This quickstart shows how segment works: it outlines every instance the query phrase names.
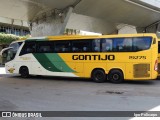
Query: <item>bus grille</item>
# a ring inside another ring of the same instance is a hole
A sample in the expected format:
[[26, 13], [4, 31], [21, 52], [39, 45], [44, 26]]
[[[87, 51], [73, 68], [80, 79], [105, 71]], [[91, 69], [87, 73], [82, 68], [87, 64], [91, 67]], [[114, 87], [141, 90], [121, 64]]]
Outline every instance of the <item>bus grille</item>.
[[133, 66], [134, 72], [134, 78], [139, 78], [146, 77], [150, 77], [150, 72], [149, 74], [150, 68], [150, 64], [134, 64], [134, 68]]

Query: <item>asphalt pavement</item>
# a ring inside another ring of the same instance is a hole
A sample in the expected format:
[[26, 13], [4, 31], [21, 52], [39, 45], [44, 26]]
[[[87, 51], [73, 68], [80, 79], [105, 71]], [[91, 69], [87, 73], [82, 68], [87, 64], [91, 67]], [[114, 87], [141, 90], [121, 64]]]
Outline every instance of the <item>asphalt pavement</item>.
[[[30, 78], [24, 79], [17, 75], [0, 74], [0, 111], [148, 111], [160, 105], [160, 80], [138, 81], [126, 81], [121, 84], [114, 84], [109, 82], [101, 83], [95, 83], [89, 79], [65, 78], [55, 77], [51, 77], [35, 76]], [[96, 120], [127, 120], [132, 118], [88, 118], [83, 117], [79, 118], [41, 118], [41, 120], [45, 120], [49, 119], [54, 120], [89, 120], [87, 119]], [[37, 120], [37, 118], [26, 118], [26, 120]], [[5, 120], [6, 118], [1, 119]]]

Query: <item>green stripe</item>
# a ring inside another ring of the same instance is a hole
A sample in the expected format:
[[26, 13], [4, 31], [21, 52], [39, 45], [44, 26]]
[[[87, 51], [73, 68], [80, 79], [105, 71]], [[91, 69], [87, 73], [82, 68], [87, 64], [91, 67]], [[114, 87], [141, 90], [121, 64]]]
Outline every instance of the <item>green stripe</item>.
[[43, 41], [41, 42], [45, 41], [43, 42], [48, 41], [49, 41], [48, 38], [38, 39], [40, 38], [35, 39], [29, 38], [30, 39], [26, 39], [26, 41]]
[[74, 70], [69, 67], [57, 53], [35, 53], [33, 54], [34, 56], [43, 67], [48, 70], [54, 72], [75, 72]]

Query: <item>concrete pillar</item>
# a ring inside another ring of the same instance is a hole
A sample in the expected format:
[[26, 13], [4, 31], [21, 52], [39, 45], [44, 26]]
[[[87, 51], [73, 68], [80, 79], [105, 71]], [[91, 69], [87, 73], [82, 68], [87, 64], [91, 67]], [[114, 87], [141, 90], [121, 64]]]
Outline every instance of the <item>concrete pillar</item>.
[[[55, 35], [60, 35], [64, 34], [64, 33], [66, 29], [71, 29], [79, 31], [80, 30], [91, 32], [106, 34], [111, 34], [115, 33], [116, 29], [116, 25], [107, 21], [108, 20], [103, 20], [101, 19], [88, 16], [77, 14], [72, 12], [73, 10], [73, 8], [71, 7], [69, 7], [68, 11], [63, 13], [64, 18], [60, 16], [59, 17], [60, 13], [55, 13], [54, 11], [54, 14], [46, 13], [46, 17], [44, 20], [43, 15], [45, 13], [42, 13], [36, 16], [34, 20], [30, 21], [33, 22], [29, 24], [31, 25], [30, 28], [32, 37], [48, 36]], [[36, 22], [37, 21], [39, 22]]]
[[23, 30], [22, 25], [23, 27], [23, 21], [21, 19], [21, 23], [20, 32], [20, 36], [23, 36]]
[[60, 33], [60, 34], [64, 34], [67, 24], [72, 13], [73, 9], [73, 7], [69, 7], [68, 11], [65, 18], [63, 23], [62, 26]]
[[11, 21], [11, 34], [15, 34], [13, 29], [15, 28], [13, 28], [14, 20], [13, 18]]
[[[51, 11], [47, 13], [47, 12], [42, 13], [36, 16], [34, 20], [33, 21], [29, 24], [33, 26], [30, 26], [30, 30], [32, 37], [44, 36], [57, 35], [64, 34], [65, 29], [69, 19], [72, 13], [73, 9], [72, 7], [69, 7], [67, 11], [58, 11], [54, 10], [56, 11], [51, 10]], [[46, 17], [44, 19], [44, 13]]]

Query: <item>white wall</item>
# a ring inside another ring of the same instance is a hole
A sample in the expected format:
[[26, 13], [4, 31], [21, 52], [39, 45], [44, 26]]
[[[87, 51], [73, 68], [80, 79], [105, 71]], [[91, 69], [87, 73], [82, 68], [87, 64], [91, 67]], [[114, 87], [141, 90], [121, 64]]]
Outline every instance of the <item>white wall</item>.
[[117, 26], [118, 30], [118, 34], [137, 34], [137, 31], [135, 26], [125, 24], [121, 24]]
[[114, 33], [115, 27], [116, 29], [115, 25], [105, 20], [100, 19], [91, 17], [78, 14], [74, 13], [71, 16], [67, 25], [67, 28], [82, 30], [87, 31], [98, 33], [106, 34], [110, 34], [109, 30], [110, 31], [113, 31]]
[[140, 1], [145, 2], [152, 5], [157, 7], [160, 8], [160, 0], [142, 0]]

